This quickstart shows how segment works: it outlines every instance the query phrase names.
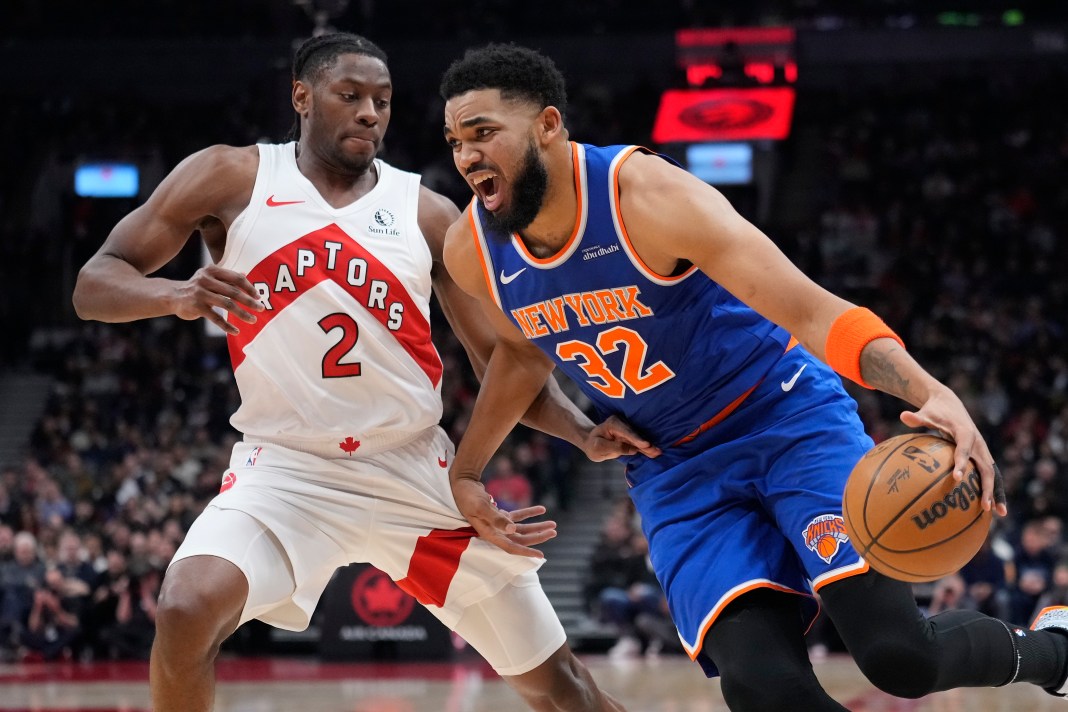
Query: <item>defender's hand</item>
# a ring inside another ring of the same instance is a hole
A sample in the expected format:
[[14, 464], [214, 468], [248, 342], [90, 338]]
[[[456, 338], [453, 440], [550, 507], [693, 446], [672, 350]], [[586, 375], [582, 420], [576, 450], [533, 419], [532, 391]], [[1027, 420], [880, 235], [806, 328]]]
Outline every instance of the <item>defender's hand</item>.
[[545, 514], [544, 506], [534, 506], [514, 511], [510, 513], [499, 509], [480, 481], [472, 478], [457, 478], [450, 481], [457, 508], [482, 539], [497, 546], [508, 553], [535, 558], [545, 558], [543, 553], [530, 547], [544, 542], [556, 536], [556, 523], [552, 521], [522, 523], [528, 518]]
[[622, 419], [613, 415], [591, 430], [582, 449], [591, 461], [597, 462], [640, 453], [654, 459], [661, 454], [662, 450], [640, 436]]
[[214, 308], [220, 308], [247, 323], [256, 323], [256, 317], [249, 311], [263, 311], [264, 307], [257, 292], [245, 275], [213, 265], [200, 268], [189, 280], [177, 284], [173, 312], [180, 318], [187, 320], [205, 318], [228, 334], [238, 334], [239, 330], [237, 326], [223, 318]]

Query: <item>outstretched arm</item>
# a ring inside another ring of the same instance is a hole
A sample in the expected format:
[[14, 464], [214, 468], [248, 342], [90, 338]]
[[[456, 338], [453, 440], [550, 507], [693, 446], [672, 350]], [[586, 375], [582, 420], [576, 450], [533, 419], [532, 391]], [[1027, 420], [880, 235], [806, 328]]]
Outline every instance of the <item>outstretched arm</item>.
[[1005, 515], [1004, 503], [994, 501], [995, 473], [990, 450], [957, 395], [922, 368], [906, 351], [899, 339], [873, 314], [821, 288], [790, 262], [767, 236], [737, 213], [719, 192], [683, 170], [655, 156], [637, 153], [626, 159], [620, 171], [621, 213], [632, 242], [646, 264], [661, 274], [671, 274], [681, 259], [692, 263], [760, 314], [789, 331], [807, 350], [830, 364], [837, 372], [863, 385], [899, 397], [917, 408], [900, 414], [906, 426], [939, 429], [956, 443], [955, 477], [963, 477], [969, 458], [975, 462], [983, 483], [983, 507]]

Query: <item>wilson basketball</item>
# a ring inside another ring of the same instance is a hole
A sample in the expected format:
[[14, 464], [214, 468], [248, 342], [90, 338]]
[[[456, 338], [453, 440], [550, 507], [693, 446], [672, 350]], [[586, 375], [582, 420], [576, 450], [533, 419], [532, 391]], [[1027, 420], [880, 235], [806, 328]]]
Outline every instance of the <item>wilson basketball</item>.
[[960, 483], [953, 479], [954, 443], [929, 434], [910, 433], [890, 438], [878, 444], [862, 457], [850, 475], [843, 496], [843, 515], [846, 531], [857, 551], [876, 570], [890, 577], [909, 582], [933, 581], [957, 571], [975, 555], [988, 534], [992, 513], [982, 509], [980, 476], [972, 461]]

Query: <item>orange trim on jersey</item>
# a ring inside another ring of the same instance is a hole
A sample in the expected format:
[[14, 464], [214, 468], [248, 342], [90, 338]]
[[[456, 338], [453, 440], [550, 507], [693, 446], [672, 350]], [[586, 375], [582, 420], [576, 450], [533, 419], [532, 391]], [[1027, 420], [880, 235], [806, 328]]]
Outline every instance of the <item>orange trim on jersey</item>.
[[[739, 597], [744, 594], [760, 588], [766, 588], [785, 593], [808, 597], [809, 595], [787, 587], [769, 582], [756, 582], [737, 591], [714, 608], [711, 616], [702, 626], [698, 634], [694, 650], [687, 652], [691, 660], [696, 660], [702, 649], [705, 636], [718, 617], [727, 606]], [[809, 624], [809, 628], [819, 615], [819, 609]]]
[[475, 243], [476, 249], [486, 283], [489, 296], [496, 301], [493, 280], [493, 276], [489, 269], [487, 260], [483, 250], [476, 223], [475, 206], [472, 204], [469, 211], [469, 219], [472, 235]]
[[579, 152], [575, 147], [573, 142], [569, 142], [571, 147], [573, 166], [573, 172], [577, 202], [577, 209], [573, 232], [565, 244], [554, 254], [546, 258], [539, 258], [530, 253], [523, 240], [518, 233], [513, 233], [512, 237], [514, 242], [523, 253], [526, 258], [533, 263], [541, 265], [549, 265], [563, 254], [567, 252], [578, 237], [583, 222], [582, 218], [583, 214], [584, 196], [582, 188], [582, 177], [579, 156]]
[[640, 264], [643, 269], [658, 279], [671, 282], [675, 282], [683, 279], [697, 269], [696, 265], [691, 265], [690, 269], [677, 276], [664, 276], [649, 267], [637, 252], [630, 238], [622, 217], [619, 182], [619, 172], [623, 164], [633, 152], [637, 151], [641, 147], [633, 146], [626, 151], [624, 156], [617, 161], [615, 170], [612, 175], [611, 189], [615, 199], [615, 209], [617, 221], [623, 238], [626, 242], [631, 254]]
[[[723, 421], [729, 415], [759, 386], [763, 379], [762, 379], [742, 394], [707, 421], [703, 423], [690, 433], [671, 445], [673, 447], [689, 443], [701, 434]], [[795, 337], [791, 336], [783, 353], [788, 352], [800, 343]]]
[[729, 415], [759, 386], [763, 379], [743, 393], [717, 413], [710, 419], [703, 423], [690, 433], [671, 445], [673, 447], [685, 444], [692, 441], [701, 434], [723, 421]]
[[863, 567], [859, 569], [845, 571], [821, 581], [819, 584], [814, 586], [813, 589], [817, 592], [827, 585], [850, 577], [867, 573], [870, 569], [870, 565], [865, 561]]

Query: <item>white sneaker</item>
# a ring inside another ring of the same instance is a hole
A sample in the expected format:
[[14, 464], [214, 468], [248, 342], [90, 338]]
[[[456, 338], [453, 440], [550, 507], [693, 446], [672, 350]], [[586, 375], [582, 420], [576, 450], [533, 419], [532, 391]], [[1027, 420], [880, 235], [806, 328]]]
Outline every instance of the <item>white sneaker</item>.
[[[1068, 636], [1068, 606], [1050, 606], [1039, 612], [1030, 628], [1036, 631], [1046, 629], [1054, 629]], [[1068, 697], [1068, 675], [1057, 689], [1047, 688], [1046, 691], [1055, 696], [1062, 697]]]
[[623, 635], [618, 641], [608, 652], [609, 659], [620, 659], [636, 657], [640, 652], [641, 648], [641, 644], [639, 640], [633, 636]]

